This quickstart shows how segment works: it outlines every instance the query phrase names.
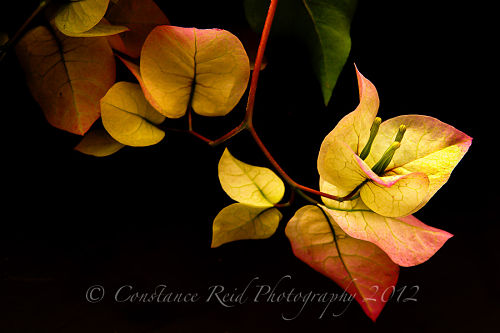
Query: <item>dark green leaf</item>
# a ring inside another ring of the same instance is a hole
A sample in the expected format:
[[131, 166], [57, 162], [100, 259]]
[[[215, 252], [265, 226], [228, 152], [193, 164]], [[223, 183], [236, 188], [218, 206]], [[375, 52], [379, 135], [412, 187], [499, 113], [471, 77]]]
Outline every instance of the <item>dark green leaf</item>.
[[[297, 47], [305, 47], [316, 75], [320, 82], [325, 104], [328, 104], [338, 77], [346, 61], [350, 51], [351, 43], [349, 32], [352, 17], [356, 7], [357, 0], [280, 0], [277, 9], [271, 32], [272, 36], [282, 36], [294, 41], [290, 48], [292, 54]], [[269, 0], [245, 0], [245, 9], [248, 22], [257, 31], [261, 31], [266, 17]]]

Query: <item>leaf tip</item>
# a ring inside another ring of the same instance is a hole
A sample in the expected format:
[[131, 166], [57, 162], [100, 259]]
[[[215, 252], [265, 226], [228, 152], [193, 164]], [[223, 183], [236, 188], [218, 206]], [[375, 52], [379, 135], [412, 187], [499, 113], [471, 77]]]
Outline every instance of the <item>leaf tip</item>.
[[211, 248], [216, 248], [220, 246], [221, 244], [214, 239], [216, 238], [213, 238], [211, 244]]
[[327, 87], [323, 86], [322, 88], [323, 100], [325, 106], [328, 106], [330, 100], [332, 95], [332, 89], [331, 89]]

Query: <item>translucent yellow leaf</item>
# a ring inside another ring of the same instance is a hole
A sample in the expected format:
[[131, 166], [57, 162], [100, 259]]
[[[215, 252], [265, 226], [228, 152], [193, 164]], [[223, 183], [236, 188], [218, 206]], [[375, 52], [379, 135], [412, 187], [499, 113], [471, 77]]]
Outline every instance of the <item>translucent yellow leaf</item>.
[[214, 220], [213, 226], [212, 249], [226, 243], [238, 240], [251, 239], [263, 239], [268, 238], [274, 234], [283, 215], [275, 208], [264, 208], [254, 207], [239, 203], [235, 203], [221, 210]]
[[115, 84], [101, 100], [101, 115], [103, 124], [105, 128], [114, 139], [123, 144], [131, 146], [146, 146], [153, 145], [161, 141], [165, 135], [164, 131], [160, 130], [155, 126], [163, 122], [165, 117], [157, 112], [147, 101], [139, 85], [127, 82], [119, 82]]
[[92, 129], [88, 131], [80, 142], [74, 149], [85, 154], [100, 157], [108, 156], [120, 150], [125, 146], [114, 139], [103, 129], [99, 128], [100, 129]]
[[236, 106], [246, 89], [250, 73], [250, 67], [248, 57], [240, 41], [232, 34], [227, 31], [218, 29], [200, 29], [169, 26], [158, 26], [149, 34], [142, 48], [140, 67], [141, 74], [145, 87], [158, 105], [158, 111], [170, 118], [178, 118], [183, 116], [190, 105], [196, 113], [206, 116], [222, 116], [227, 114]]
[[218, 171], [219, 179], [223, 189], [233, 200], [249, 205], [259, 207], [271, 207], [282, 199], [285, 191], [285, 187], [283, 182], [274, 172], [267, 168], [253, 166], [240, 161], [231, 155], [226, 148], [218, 164]]
[[68, 35], [81, 33], [90, 30], [99, 23], [104, 16], [108, 7], [109, 0], [81, 0], [77, 1], [71, 1], [62, 5], [61, 6], [55, 17], [55, 25], [61, 32]]
[[111, 25], [107, 20], [103, 18], [99, 23], [92, 28], [90, 30], [78, 33], [66, 32], [65, 35], [73, 37], [100, 37], [115, 35], [129, 30], [129, 28], [125, 26], [115, 25]]

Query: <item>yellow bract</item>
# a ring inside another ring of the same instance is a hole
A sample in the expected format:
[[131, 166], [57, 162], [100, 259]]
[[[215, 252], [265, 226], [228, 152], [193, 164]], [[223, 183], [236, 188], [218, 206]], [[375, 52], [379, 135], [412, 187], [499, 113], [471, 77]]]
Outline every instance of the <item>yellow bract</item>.
[[147, 101], [139, 85], [127, 82], [118, 82], [112, 87], [101, 101], [101, 115], [103, 124], [105, 128], [113, 138], [123, 144], [131, 146], [146, 146], [153, 145], [161, 141], [165, 135], [164, 131], [160, 130], [155, 126], [163, 122], [165, 117], [157, 112]]
[[219, 179], [223, 189], [233, 200], [249, 205], [259, 207], [272, 207], [282, 199], [285, 191], [285, 187], [283, 182], [274, 172], [267, 168], [253, 166], [240, 161], [231, 155], [226, 148], [219, 162], [218, 169]]
[[274, 208], [265, 208], [253, 207], [240, 203], [236, 203], [222, 209], [214, 220], [213, 227], [212, 249], [226, 243], [233, 241], [247, 239], [263, 239], [268, 238], [273, 235], [277, 228], [282, 216], [278, 209]]
[[81, 0], [77, 1], [73, 1], [66, 4], [62, 5], [55, 17], [55, 24], [58, 29], [65, 34], [78, 34], [89, 30], [98, 24], [105, 15], [109, 2], [109, 0]]
[[401, 175], [417, 172], [421, 172], [427, 175], [429, 183], [428, 191], [424, 199], [415, 211], [426, 204], [429, 200], [448, 180], [453, 170], [469, 149], [472, 139], [464, 133], [449, 125], [431, 117], [416, 115], [404, 115], [389, 119], [381, 124], [379, 133], [374, 141], [371, 153], [367, 162], [373, 162], [382, 156], [384, 147], [388, 146], [393, 139], [393, 133], [397, 131], [399, 124], [406, 124], [407, 128], [401, 147], [394, 156], [389, 166], [393, 173]]
[[84, 137], [80, 142], [75, 148], [75, 150], [88, 155], [92, 155], [97, 157], [101, 157], [108, 156], [120, 150], [124, 145], [118, 142], [114, 139], [103, 129], [92, 129], [86, 133]]
[[[367, 142], [369, 138], [371, 125], [377, 114], [379, 103], [378, 93], [374, 85], [368, 80], [356, 69], [357, 78], [358, 80], [359, 98], [360, 102], [354, 111], [343, 117], [335, 127], [325, 138], [322, 144], [318, 159], [318, 168], [321, 174], [328, 174], [330, 170], [328, 168], [328, 163], [322, 163], [323, 159], [327, 159], [330, 147], [336, 147], [335, 141], [343, 141], [354, 153], [359, 155]], [[333, 181], [326, 178], [325, 179], [331, 183]], [[330, 157], [335, 159], [335, 156]]]
[[328, 135], [323, 142], [318, 158], [318, 168], [321, 178], [322, 178], [329, 183], [335, 185], [343, 190], [347, 193], [349, 193], [368, 178], [359, 165], [356, 155], [349, 145], [338, 138], [330, 139], [330, 135]]
[[[377, 133], [372, 139], [371, 149], [367, 149], [365, 154], [361, 154], [368, 141], [379, 103], [378, 95], [374, 85], [356, 70], [360, 95], [360, 103], [354, 111], [344, 117], [326, 137], [322, 143], [318, 157], [318, 169], [321, 179], [335, 187], [336, 195], [342, 196], [360, 188], [360, 198], [374, 212], [387, 217], [395, 217], [406, 216], [415, 212], [425, 205], [436, 192], [448, 179], [452, 171], [467, 151], [471, 143], [470, 137], [454, 128], [434, 118], [420, 115], [409, 115], [392, 118], [379, 124]], [[327, 200], [327, 204], [334, 208], [343, 208]], [[383, 170], [379, 170], [378, 166], [382, 166]], [[392, 154], [387, 155], [390, 150]]]
[[401, 176], [394, 176], [380, 177], [387, 183], [396, 182], [389, 187], [381, 185], [376, 182], [369, 182], [361, 188], [360, 193], [361, 198], [366, 205], [379, 214], [384, 216], [391, 217], [407, 216], [413, 212], [425, 198], [429, 187], [429, 179], [424, 173], [416, 172]]
[[206, 116], [224, 116], [234, 108], [242, 96], [246, 89], [250, 73], [249, 61], [241, 42], [232, 34], [225, 30], [213, 29], [207, 30], [169, 26], [159, 26], [154, 29], [147, 38], [142, 49], [140, 67], [141, 74], [145, 87], [157, 104], [159, 112], [170, 118], [177, 118], [182, 117], [191, 105], [196, 113]]

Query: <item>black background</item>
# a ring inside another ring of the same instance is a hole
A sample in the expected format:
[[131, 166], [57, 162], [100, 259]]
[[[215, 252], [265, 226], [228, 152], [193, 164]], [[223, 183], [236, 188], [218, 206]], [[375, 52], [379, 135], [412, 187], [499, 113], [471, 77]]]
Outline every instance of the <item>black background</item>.
[[[498, 215], [497, 166], [498, 100], [494, 45], [497, 41], [492, 9], [476, 5], [463, 6], [434, 1], [360, 1], [352, 26], [352, 50], [327, 109], [322, 104], [322, 95], [299, 46], [292, 40], [271, 38], [267, 52], [268, 66], [261, 74], [255, 112], [255, 126], [265, 144], [292, 178], [305, 185], [317, 187], [316, 159], [321, 141], [341, 117], [354, 109], [358, 101], [354, 65], [377, 86], [381, 101], [380, 115], [384, 120], [399, 114], [423, 114], [433, 116], [462, 130], [474, 138], [472, 147], [453, 173], [451, 179], [416, 216], [427, 224], [455, 234], [431, 260], [415, 267], [401, 269], [398, 287], [418, 285], [417, 302], [389, 302], [374, 325], [355, 302], [341, 316], [318, 319], [324, 305], [309, 304], [298, 318], [292, 321], [281, 320], [282, 314], [297, 313], [298, 304], [249, 303], [226, 308], [217, 303], [175, 304], [130, 304], [113, 302], [113, 294], [121, 285], [132, 285], [136, 291], [152, 292], [157, 285], [166, 284], [169, 291], [207, 293], [208, 287], [219, 284], [230, 290], [243, 288], [256, 276], [262, 284], [273, 284], [287, 274], [293, 278], [284, 284], [287, 290], [343, 292], [339, 287], [294, 257], [283, 231], [286, 222], [304, 202], [298, 201], [292, 209], [283, 210], [284, 217], [277, 233], [268, 240], [240, 241], [210, 250], [212, 220], [222, 208], [231, 203], [217, 181], [217, 162], [225, 146], [213, 148], [185, 134], [168, 131], [166, 140], [155, 147], [125, 149], [108, 158], [93, 158], [72, 150], [80, 138], [49, 126], [27, 89], [21, 69], [12, 53], [0, 64], [2, 197], [0, 233], [0, 332], [226, 332], [323, 331], [488, 332], [496, 329], [499, 296]], [[173, 25], [224, 28], [235, 32], [247, 26], [241, 1], [158, 1]], [[1, 4], [0, 29], [12, 35], [36, 5], [36, 0]], [[238, 124], [242, 118], [246, 94], [237, 108], [225, 119], [195, 119], [194, 128], [213, 139]], [[267, 162], [245, 132], [228, 143], [233, 154], [245, 162], [268, 167]], [[84, 299], [87, 288], [98, 283], [106, 288], [104, 301], [92, 305]], [[129, 74], [119, 65], [118, 80], [132, 80]], [[185, 127], [185, 120], [170, 121], [171, 127]]]

